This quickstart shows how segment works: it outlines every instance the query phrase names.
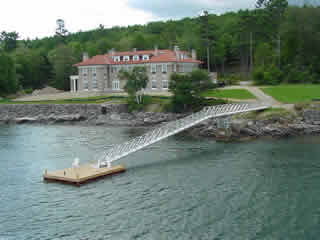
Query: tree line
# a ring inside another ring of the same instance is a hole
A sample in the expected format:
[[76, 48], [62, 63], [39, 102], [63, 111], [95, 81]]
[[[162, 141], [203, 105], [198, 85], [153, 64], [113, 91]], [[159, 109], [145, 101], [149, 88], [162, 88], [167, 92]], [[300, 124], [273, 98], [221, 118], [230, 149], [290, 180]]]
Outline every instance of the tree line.
[[113, 47], [118, 51], [125, 51], [135, 48], [140, 50], [151, 49], [156, 45], [161, 49], [173, 48], [176, 44], [183, 50], [197, 49], [198, 58], [204, 62], [202, 67], [218, 72], [220, 76], [228, 77], [232, 73], [243, 79], [253, 79], [259, 84], [277, 84], [283, 82], [294, 83], [305, 82], [319, 83], [320, 69], [320, 47], [318, 43], [320, 39], [320, 26], [318, 22], [320, 15], [320, 8], [309, 5], [301, 6], [288, 6], [287, 0], [257, 0], [256, 8], [252, 10], [243, 10], [217, 15], [208, 13], [198, 17], [176, 20], [151, 22], [147, 24], [122, 27], [105, 28], [102, 24], [96, 29], [90, 31], [73, 33], [31, 40], [30, 39], [20, 40], [18, 32], [1, 32], [0, 37], [0, 94], [4, 95], [12, 93], [22, 89], [36, 89], [48, 85], [65, 90], [69, 90], [69, 76], [76, 73], [76, 69], [71, 66], [75, 63], [81, 61], [83, 52], [88, 52], [90, 56], [107, 53]]

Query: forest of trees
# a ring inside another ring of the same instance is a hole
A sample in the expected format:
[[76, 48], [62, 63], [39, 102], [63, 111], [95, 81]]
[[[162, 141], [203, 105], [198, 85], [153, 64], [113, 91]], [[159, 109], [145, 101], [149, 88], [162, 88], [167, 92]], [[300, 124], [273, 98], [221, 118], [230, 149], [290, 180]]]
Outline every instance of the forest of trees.
[[65, 90], [69, 89], [69, 76], [77, 71], [71, 65], [80, 61], [83, 52], [88, 52], [90, 56], [107, 53], [109, 49], [114, 48], [118, 51], [134, 49], [151, 49], [156, 45], [161, 49], [171, 48], [175, 45], [179, 45], [181, 49], [186, 50], [196, 49], [198, 58], [204, 62], [202, 68], [207, 68], [207, 47], [209, 50], [210, 70], [219, 72], [219, 76], [227, 76], [232, 72], [245, 79], [253, 78], [258, 84], [277, 84], [283, 82], [295, 83], [304, 82], [318, 83], [320, 78], [320, 23], [320, 7], [306, 6], [288, 6], [287, 0], [257, 0], [255, 10], [241, 10], [237, 12], [230, 12], [220, 15], [209, 14], [193, 18], [186, 18], [175, 21], [171, 20], [164, 22], [152, 22], [145, 25], [136, 25], [125, 27], [114, 27], [107, 29], [101, 25], [95, 30], [84, 32], [70, 33], [64, 36], [58, 35], [41, 39], [29, 40], [19, 40], [19, 34], [15, 32], [1, 32], [0, 37], [0, 94], [4, 95], [12, 93], [22, 89], [34, 89], [49, 85]]

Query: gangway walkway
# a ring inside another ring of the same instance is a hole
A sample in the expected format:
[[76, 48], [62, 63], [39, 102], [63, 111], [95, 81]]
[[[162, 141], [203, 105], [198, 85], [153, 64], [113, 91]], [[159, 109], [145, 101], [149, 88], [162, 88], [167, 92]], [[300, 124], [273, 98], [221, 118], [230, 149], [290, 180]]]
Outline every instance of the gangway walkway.
[[170, 122], [139, 137], [134, 138], [131, 140], [121, 144], [116, 145], [107, 150], [99, 160], [98, 158], [98, 167], [111, 167], [111, 162], [115, 161], [139, 150], [157, 142], [170, 136], [174, 135], [198, 124], [208, 119], [213, 118], [222, 117], [235, 114], [266, 109], [270, 107], [265, 105], [249, 104], [225, 104], [227, 105], [222, 105], [207, 107], [200, 111], [192, 114], [184, 118], [171, 122]]

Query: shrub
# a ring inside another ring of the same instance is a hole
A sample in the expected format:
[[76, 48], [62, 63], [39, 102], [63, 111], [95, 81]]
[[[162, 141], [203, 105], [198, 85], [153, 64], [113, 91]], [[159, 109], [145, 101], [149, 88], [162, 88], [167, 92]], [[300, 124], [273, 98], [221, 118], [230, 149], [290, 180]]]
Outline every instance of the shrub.
[[204, 91], [210, 89], [214, 87], [210, 80], [208, 73], [205, 71], [200, 70], [196, 70], [186, 74], [181, 74], [173, 73], [170, 78], [169, 90], [173, 95], [171, 100], [171, 104], [170, 109], [175, 112], [181, 112], [198, 109], [203, 105], [204, 99], [200, 94]]
[[284, 81], [288, 83], [318, 83], [320, 82], [318, 77], [316, 73], [314, 71], [313, 73], [312, 67], [306, 68], [298, 67], [294, 65], [288, 65], [284, 68], [286, 73], [285, 76]]
[[138, 104], [135, 96], [129, 95], [127, 101], [128, 107], [128, 111], [130, 112], [137, 111], [141, 111], [148, 105], [152, 102], [152, 97], [150, 96], [143, 95], [142, 98], [142, 102], [141, 102]]
[[269, 65], [271, 66], [264, 67], [262, 66], [255, 69], [253, 73], [253, 78], [256, 84], [259, 85], [276, 85], [281, 83], [282, 79], [282, 74], [278, 67], [274, 65]]
[[24, 92], [27, 94], [32, 94], [33, 90], [32, 88], [26, 88], [28, 89], [24, 89]]
[[301, 111], [307, 108], [309, 108], [307, 107], [311, 105], [308, 103], [298, 103], [294, 105], [294, 109], [297, 111]]
[[241, 82], [239, 81], [244, 81], [244, 78], [242, 74], [231, 73], [233, 74], [229, 74], [219, 75], [218, 80], [219, 83], [223, 83], [222, 82], [228, 85], [237, 85]]
[[264, 77], [264, 68], [262, 67], [257, 67], [253, 72], [253, 77], [254, 81], [257, 85], [261, 85], [265, 84]]

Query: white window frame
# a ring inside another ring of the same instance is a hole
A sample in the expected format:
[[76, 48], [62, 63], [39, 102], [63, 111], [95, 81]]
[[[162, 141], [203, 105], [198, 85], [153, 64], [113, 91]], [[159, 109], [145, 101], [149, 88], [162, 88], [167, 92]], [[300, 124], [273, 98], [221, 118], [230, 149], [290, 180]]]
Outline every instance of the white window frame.
[[149, 55], [143, 55], [143, 58], [141, 59], [145, 60], [149, 60]]
[[113, 58], [114, 62], [120, 62], [120, 56], [114, 56]]
[[157, 71], [157, 65], [155, 64], [151, 64], [151, 65], [150, 69], [151, 73], [156, 73]]
[[162, 73], [167, 73], [168, 67], [167, 69], [167, 64], [165, 63], [166, 64], [162, 64]]
[[113, 80], [112, 83], [112, 90], [120, 90], [120, 81], [118, 80]]
[[133, 57], [133, 61], [139, 61], [140, 59], [139, 55], [134, 55]]
[[157, 80], [153, 79], [151, 83], [151, 88], [153, 89], [157, 89], [158, 88], [157, 84]]
[[[169, 87], [169, 85], [167, 84], [169, 84], [168, 81], [169, 80], [162, 80], [162, 89], [166, 89], [166, 91]], [[166, 87], [165, 88], [164, 83], [166, 83]]]
[[128, 62], [126, 61], [130, 61], [130, 56], [123, 56], [123, 61]]
[[177, 72], [177, 65], [175, 64], [173, 64], [173, 72]]

